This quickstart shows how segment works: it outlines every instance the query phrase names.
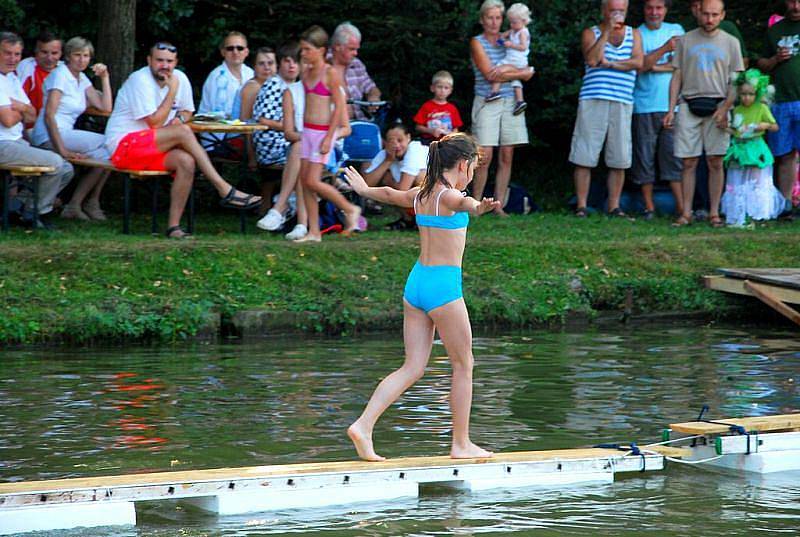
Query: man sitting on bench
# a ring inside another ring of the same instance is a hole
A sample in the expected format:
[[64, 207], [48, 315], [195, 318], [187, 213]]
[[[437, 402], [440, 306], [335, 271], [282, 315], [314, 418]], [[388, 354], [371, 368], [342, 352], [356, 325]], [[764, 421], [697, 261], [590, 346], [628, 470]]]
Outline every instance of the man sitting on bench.
[[[0, 164], [14, 166], [42, 166], [55, 168], [55, 172], [43, 174], [31, 181], [38, 181], [38, 203], [34, 203], [34, 199], [27, 189], [20, 191], [12, 206], [24, 225], [37, 229], [52, 229], [52, 225], [43, 215], [51, 213], [56, 196], [71, 180], [74, 172], [71, 165], [54, 152], [32, 147], [22, 137], [24, 123], [32, 123], [36, 118], [36, 113], [15, 73], [15, 69], [20, 61], [24, 42], [18, 35], [8, 32], [0, 32]], [[33, 210], [38, 204], [38, 214]]]
[[232, 185], [223, 179], [213, 166], [208, 156], [187, 124], [194, 111], [191, 85], [185, 74], [175, 68], [177, 64], [177, 48], [169, 42], [159, 42], [151, 47], [146, 66], [132, 73], [120, 89], [115, 106], [106, 128], [106, 145], [112, 155], [111, 162], [117, 169], [138, 170], [166, 170], [174, 172], [168, 221], [167, 237], [182, 238], [190, 235], [180, 227], [180, 220], [192, 186], [196, 166], [209, 179], [221, 197], [221, 206], [237, 209], [249, 209], [259, 206], [261, 198], [237, 191]]

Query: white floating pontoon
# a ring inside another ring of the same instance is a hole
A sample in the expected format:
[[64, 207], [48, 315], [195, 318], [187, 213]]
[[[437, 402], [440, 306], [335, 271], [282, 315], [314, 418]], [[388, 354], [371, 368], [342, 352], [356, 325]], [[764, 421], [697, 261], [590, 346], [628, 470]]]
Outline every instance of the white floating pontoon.
[[691, 454], [682, 459], [686, 462], [732, 470], [760, 473], [767, 473], [800, 470], [800, 413], [771, 416], [709, 420], [672, 424], [668, 431], [670, 440], [684, 444], [691, 441], [686, 447], [691, 450]]
[[617, 472], [643, 472], [663, 469], [666, 460], [763, 473], [800, 469], [800, 414], [734, 419], [702, 420], [702, 414], [698, 421], [671, 425], [663, 442], [640, 447], [630, 446], [505, 453], [486, 459], [453, 460], [448, 457], [397, 458], [375, 463], [355, 461], [216, 469], [11, 483], [0, 483], [0, 535], [33, 531], [136, 524], [136, 502], [178, 500], [220, 515], [231, 515], [288, 509], [340, 505], [418, 496], [421, 484], [471, 490], [538, 486], [549, 487], [591, 482], [610, 483]]
[[[612, 482], [616, 472], [636, 472], [664, 469], [664, 456], [654, 451], [637, 455], [625, 450], [592, 448], [564, 450], [501, 453], [489, 459], [456, 460], [446, 457], [398, 458], [376, 463], [358, 461], [219, 469], [26, 482], [0, 484], [0, 535], [20, 532], [117, 525], [135, 525], [136, 519], [135, 502], [180, 499], [204, 510], [224, 515], [241, 514], [284, 509], [326, 506], [418, 496], [420, 485], [431, 484], [470, 490], [532, 486], [561, 486], [575, 483]], [[661, 448], [665, 452], [680, 455], [676, 448]]]

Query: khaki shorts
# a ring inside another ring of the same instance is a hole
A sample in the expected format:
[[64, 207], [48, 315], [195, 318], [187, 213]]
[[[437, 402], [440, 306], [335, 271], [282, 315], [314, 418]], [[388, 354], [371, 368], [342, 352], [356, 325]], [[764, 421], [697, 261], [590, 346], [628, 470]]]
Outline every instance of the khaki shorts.
[[726, 154], [730, 141], [730, 136], [725, 130], [718, 128], [712, 116], [704, 117], [698, 117], [691, 113], [686, 103], [681, 103], [675, 121], [675, 137], [674, 142], [675, 156], [679, 158], [687, 158], [700, 157], [704, 150], [707, 156], [720, 156]]
[[595, 99], [580, 100], [572, 140], [569, 161], [578, 166], [593, 168], [598, 165], [600, 154], [605, 144], [605, 165], [613, 169], [629, 169], [632, 163], [632, 145], [631, 136], [632, 104], [615, 101]]
[[525, 114], [513, 115], [515, 100], [511, 98], [504, 98], [488, 103], [481, 97], [475, 96], [472, 109], [472, 133], [480, 146], [492, 147], [499, 146], [509, 146], [527, 144], [529, 140], [525, 118]]

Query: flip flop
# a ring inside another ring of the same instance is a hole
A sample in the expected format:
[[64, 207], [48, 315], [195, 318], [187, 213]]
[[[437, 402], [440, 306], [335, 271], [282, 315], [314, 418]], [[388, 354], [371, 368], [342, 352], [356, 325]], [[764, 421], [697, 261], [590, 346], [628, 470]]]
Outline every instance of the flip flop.
[[679, 216], [671, 225], [674, 227], [681, 227], [691, 225], [692, 221], [684, 216]]
[[189, 233], [182, 229], [183, 228], [179, 225], [168, 228], [165, 233], [167, 238], [180, 240], [183, 239], [191, 239], [194, 237]]
[[[234, 209], [249, 210], [260, 206], [261, 200], [261, 196], [256, 196], [242, 192], [241, 193], [234, 187], [231, 188], [227, 195], [219, 201], [222, 207]], [[236, 194], [243, 194], [245, 197], [239, 196]]]
[[626, 218], [629, 216], [619, 207], [614, 208], [609, 211], [608, 210], [607, 216], [611, 217]]
[[715, 217], [711, 217], [709, 221], [710, 225], [714, 228], [720, 228], [725, 227], [725, 223], [723, 219], [719, 216], [713, 216]]

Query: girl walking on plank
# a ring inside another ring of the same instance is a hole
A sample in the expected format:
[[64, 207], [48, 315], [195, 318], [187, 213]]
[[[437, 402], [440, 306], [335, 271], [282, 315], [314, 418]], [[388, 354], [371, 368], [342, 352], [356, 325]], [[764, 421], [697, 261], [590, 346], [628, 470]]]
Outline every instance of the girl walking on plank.
[[389, 187], [369, 187], [362, 176], [351, 166], [345, 172], [351, 185], [357, 193], [381, 203], [414, 209], [421, 242], [420, 255], [407, 280], [404, 293], [404, 326], [405, 360], [403, 365], [380, 382], [360, 417], [347, 430], [360, 458], [369, 461], [386, 460], [375, 452], [372, 439], [374, 425], [385, 410], [423, 375], [428, 362], [436, 329], [444, 344], [453, 368], [450, 401], [453, 423], [451, 458], [485, 458], [494, 455], [471, 442], [469, 435], [469, 424], [472, 396], [472, 375], [473, 363], [471, 326], [462, 293], [461, 265], [470, 215], [477, 216], [499, 209], [500, 203], [489, 197], [479, 201], [460, 192], [473, 180], [479, 152], [476, 142], [468, 135], [456, 132], [430, 144], [427, 174], [421, 186], [402, 191]]

